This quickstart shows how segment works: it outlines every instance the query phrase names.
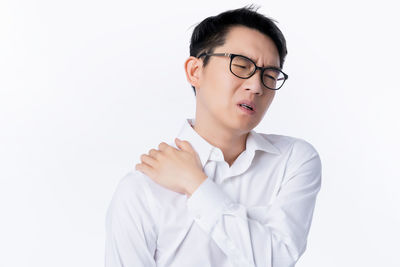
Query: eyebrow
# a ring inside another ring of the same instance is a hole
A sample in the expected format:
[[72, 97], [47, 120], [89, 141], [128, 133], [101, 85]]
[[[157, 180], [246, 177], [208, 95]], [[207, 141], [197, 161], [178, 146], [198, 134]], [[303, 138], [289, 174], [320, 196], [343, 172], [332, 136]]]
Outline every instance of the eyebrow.
[[[281, 70], [281, 68], [277, 66], [273, 65], [269, 65], [265, 66], [260, 66], [264, 68], [271, 67]], [[246, 55], [243, 56], [245, 56], [252, 60], [252, 61], [256, 63], [256, 59], [255, 61], [254, 58]]]

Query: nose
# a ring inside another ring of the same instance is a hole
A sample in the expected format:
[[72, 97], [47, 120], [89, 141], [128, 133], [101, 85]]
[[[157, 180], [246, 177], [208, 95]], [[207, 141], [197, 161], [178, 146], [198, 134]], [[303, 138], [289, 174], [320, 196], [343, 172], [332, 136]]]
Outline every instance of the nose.
[[256, 72], [249, 78], [245, 80], [245, 85], [244, 83], [246, 90], [254, 91], [253, 92], [260, 95], [262, 95], [264, 92], [264, 86], [260, 78], [260, 70], [256, 70]]

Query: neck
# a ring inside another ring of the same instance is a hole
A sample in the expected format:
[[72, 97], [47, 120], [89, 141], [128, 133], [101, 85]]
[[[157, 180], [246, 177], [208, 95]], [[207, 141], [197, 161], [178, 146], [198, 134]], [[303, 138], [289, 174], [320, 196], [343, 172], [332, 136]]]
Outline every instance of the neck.
[[249, 132], [244, 132], [246, 133], [236, 131], [228, 127], [220, 122], [213, 119], [203, 117], [196, 114], [195, 122], [192, 128], [203, 138], [212, 145], [219, 148], [222, 152], [224, 156], [224, 159], [230, 167], [236, 159], [246, 148], [246, 140]]

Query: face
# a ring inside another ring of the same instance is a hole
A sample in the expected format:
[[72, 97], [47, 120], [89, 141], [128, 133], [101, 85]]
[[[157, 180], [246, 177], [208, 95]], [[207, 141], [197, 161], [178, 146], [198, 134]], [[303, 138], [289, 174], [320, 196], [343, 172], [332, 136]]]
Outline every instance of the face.
[[[200, 116], [239, 133], [245, 133], [257, 126], [264, 116], [274, 97], [276, 91], [266, 88], [262, 83], [260, 77], [260, 69], [253, 76], [247, 79], [241, 79], [232, 74], [229, 69], [230, 58], [221, 56], [211, 56], [206, 67], [202, 66], [203, 58], [198, 59], [191, 57], [194, 62], [187, 67], [195, 67], [196, 71], [190, 70], [194, 77], [192, 83], [196, 88], [196, 117]], [[259, 31], [242, 26], [235, 26], [227, 33], [225, 45], [214, 48], [214, 53], [231, 53], [243, 55], [253, 60], [257, 66], [263, 67], [268, 66], [280, 66], [278, 49], [270, 38]], [[255, 113], [250, 115], [237, 105], [243, 100], [253, 101], [255, 105]]]

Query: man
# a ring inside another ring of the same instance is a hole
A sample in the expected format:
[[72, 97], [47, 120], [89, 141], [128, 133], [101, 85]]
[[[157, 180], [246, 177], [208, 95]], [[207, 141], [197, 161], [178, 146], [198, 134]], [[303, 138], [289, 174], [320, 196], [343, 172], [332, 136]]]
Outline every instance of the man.
[[278, 90], [288, 77], [282, 70], [283, 62], [287, 52], [285, 38], [272, 20], [247, 7], [228, 11], [202, 21], [194, 30], [191, 41], [190, 56], [184, 64], [188, 82], [192, 85], [196, 98], [196, 114], [194, 119], [185, 119], [174, 145], [163, 142], [158, 147], [141, 156], [141, 161], [119, 183], [107, 213], [106, 224], [106, 267], [160, 266], [195, 267], [214, 266], [218, 267], [233, 266], [293, 267], [305, 250], [317, 194], [321, 185], [321, 160], [315, 148], [303, 139], [281, 135], [256, 133], [253, 129], [260, 123]]

